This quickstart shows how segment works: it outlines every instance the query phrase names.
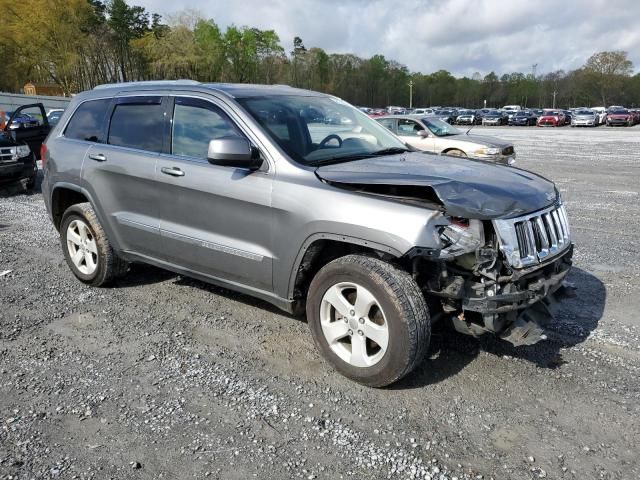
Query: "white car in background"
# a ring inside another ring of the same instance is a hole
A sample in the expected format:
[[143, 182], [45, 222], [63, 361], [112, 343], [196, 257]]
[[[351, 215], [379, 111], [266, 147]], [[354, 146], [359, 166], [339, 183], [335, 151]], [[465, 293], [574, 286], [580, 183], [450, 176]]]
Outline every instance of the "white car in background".
[[474, 135], [469, 135], [469, 128], [466, 133], [454, 127], [441, 119], [427, 116], [423, 117], [404, 115], [391, 115], [375, 118], [378, 122], [393, 132], [406, 144], [423, 151], [471, 158], [509, 165], [514, 164], [516, 155], [513, 144], [493, 137]]
[[606, 107], [602, 107], [600, 106], [598, 107], [592, 107], [591, 110], [595, 112], [596, 112], [598, 120], [598, 125], [603, 125], [606, 121], [607, 115], [607, 111]]

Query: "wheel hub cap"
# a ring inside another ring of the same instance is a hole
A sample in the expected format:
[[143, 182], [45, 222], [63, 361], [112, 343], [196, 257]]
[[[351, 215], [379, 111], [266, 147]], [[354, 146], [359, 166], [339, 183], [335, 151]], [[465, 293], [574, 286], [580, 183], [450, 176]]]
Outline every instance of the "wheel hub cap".
[[339, 358], [353, 366], [360, 367], [369, 367], [378, 363], [384, 356], [388, 348], [389, 336], [388, 324], [379, 302], [370, 291], [358, 284], [351, 282], [341, 282], [329, 288], [324, 294], [320, 308], [320, 318], [322, 330], [329, 347]]

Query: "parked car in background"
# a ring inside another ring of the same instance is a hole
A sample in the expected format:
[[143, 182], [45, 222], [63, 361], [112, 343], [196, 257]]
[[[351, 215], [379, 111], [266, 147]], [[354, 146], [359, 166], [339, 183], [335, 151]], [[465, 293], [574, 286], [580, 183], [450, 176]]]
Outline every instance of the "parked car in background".
[[[43, 104], [30, 104], [19, 108], [6, 118], [6, 112], [3, 116], [2, 127], [0, 131], [0, 184], [23, 181], [25, 188], [30, 189], [35, 188], [38, 169], [36, 161], [40, 156], [42, 143], [48, 134], [50, 129]], [[43, 122], [24, 120], [33, 119], [38, 112], [42, 115]]]
[[522, 110], [514, 113], [514, 114], [509, 120], [509, 125], [518, 126], [536, 126], [537, 116], [533, 112], [526, 110]]
[[536, 125], [540, 127], [546, 126], [559, 127], [565, 125], [565, 117], [563, 112], [559, 110], [546, 109], [540, 117], [538, 117]]
[[390, 106], [386, 107], [386, 113], [389, 114], [405, 114], [405, 108], [403, 107], [393, 106]]
[[481, 123], [481, 118], [477, 115], [475, 111], [471, 110], [459, 110], [454, 124], [461, 125], [476, 125]]
[[454, 110], [441, 109], [434, 112], [432, 116], [439, 119], [452, 125], [455, 123], [457, 116], [457, 112]]
[[501, 110], [509, 113], [514, 112], [514, 113], [523, 109], [521, 106], [517, 105], [504, 105]]
[[585, 126], [594, 127], [598, 126], [598, 114], [592, 110], [586, 109], [581, 109], [574, 112], [571, 121], [571, 127]]
[[608, 110], [607, 114], [606, 125], [609, 126], [630, 126], [634, 125], [634, 115], [625, 108], [619, 107], [612, 108]]
[[405, 143], [420, 150], [424, 151], [472, 158], [510, 165], [515, 163], [516, 154], [512, 143], [491, 137], [465, 133], [436, 117], [392, 116], [387, 116], [376, 120], [397, 135]]
[[482, 120], [482, 125], [487, 126], [499, 126], [508, 124], [508, 119], [507, 115], [506, 115], [501, 112], [497, 111], [492, 111], [483, 115]]
[[[533, 344], [546, 338], [544, 325], [554, 320], [546, 307], [570, 270], [573, 250], [566, 209], [554, 183], [531, 172], [488, 163], [413, 151], [378, 123], [333, 96], [281, 86], [214, 84], [173, 81], [105, 86], [77, 95], [45, 143], [43, 193], [47, 213], [60, 236], [61, 249], [70, 271], [81, 282], [98, 288], [126, 275], [129, 261], [146, 263], [265, 300], [288, 312], [304, 313], [318, 351], [338, 372], [365, 385], [378, 388], [396, 382], [422, 363], [428, 350], [433, 320], [453, 324], [457, 331], [475, 336], [491, 332], [516, 345]], [[309, 107], [353, 120], [349, 126], [307, 123], [300, 111]], [[159, 299], [178, 308], [184, 299]], [[438, 128], [452, 128], [441, 121]]]
[[64, 112], [64, 109], [50, 109], [48, 113], [47, 114], [47, 118], [50, 125], [53, 126], [57, 124], [61, 117]]
[[640, 123], [640, 109], [635, 108], [633, 109], [629, 109], [629, 111], [633, 116], [634, 120], [634, 124], [636, 124]]
[[24, 128], [29, 128], [38, 126], [41, 122], [40, 120], [33, 115], [22, 111], [22, 108], [15, 111], [0, 112], [0, 124], [4, 124], [5, 126], [9, 123], [9, 119], [13, 117], [13, 119], [10, 124], [9, 129], [14, 130]]
[[564, 125], [570, 125], [573, 117], [573, 112], [569, 110], [561, 110], [564, 116]]
[[412, 111], [412, 114], [417, 115], [433, 115], [435, 111], [436, 110], [434, 110], [430, 108], [417, 108]]
[[598, 125], [604, 125], [606, 122], [607, 113], [607, 109], [604, 107], [593, 107], [589, 109], [593, 111], [597, 114]]

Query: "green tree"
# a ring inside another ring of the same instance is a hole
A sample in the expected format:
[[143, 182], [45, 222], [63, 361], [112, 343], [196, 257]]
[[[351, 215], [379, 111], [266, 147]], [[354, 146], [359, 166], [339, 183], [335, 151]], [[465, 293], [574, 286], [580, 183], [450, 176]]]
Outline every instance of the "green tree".
[[606, 106], [608, 101], [614, 92], [618, 91], [624, 83], [625, 77], [629, 77], [633, 70], [633, 64], [627, 57], [627, 52], [621, 51], [605, 51], [594, 54], [588, 59], [583, 68], [592, 81], [595, 87], [599, 92], [602, 104]]

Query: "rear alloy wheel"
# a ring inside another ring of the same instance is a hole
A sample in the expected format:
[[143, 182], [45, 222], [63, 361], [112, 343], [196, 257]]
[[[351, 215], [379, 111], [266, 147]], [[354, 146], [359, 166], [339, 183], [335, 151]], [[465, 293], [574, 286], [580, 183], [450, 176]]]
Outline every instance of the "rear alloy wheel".
[[114, 279], [124, 274], [127, 270], [128, 264], [115, 253], [102, 227], [97, 218], [93, 209], [89, 203], [81, 203], [69, 207], [65, 212], [62, 219], [60, 230], [61, 244], [65, 258], [74, 275], [83, 282], [93, 286], [104, 286]]
[[424, 295], [410, 274], [380, 259], [357, 255], [349, 255], [337, 259], [324, 266], [316, 275], [310, 285], [307, 300], [307, 319], [316, 345], [323, 356], [334, 368], [347, 377], [368, 386], [382, 387], [395, 382], [413, 370], [424, 359], [430, 339], [430, 321]]

